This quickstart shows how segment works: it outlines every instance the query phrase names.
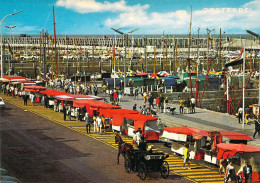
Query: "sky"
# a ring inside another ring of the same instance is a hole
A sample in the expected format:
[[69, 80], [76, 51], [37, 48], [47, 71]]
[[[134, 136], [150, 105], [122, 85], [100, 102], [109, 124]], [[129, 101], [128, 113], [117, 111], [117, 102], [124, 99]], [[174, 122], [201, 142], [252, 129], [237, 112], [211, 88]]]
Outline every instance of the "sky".
[[[200, 27], [200, 33], [205, 33], [207, 29], [214, 30], [218, 35], [220, 28], [228, 34], [236, 34], [247, 33], [244, 31], [248, 29], [260, 34], [260, 10], [260, 0], [216, 0], [212, 1], [202, 0], [105, 0], [13, 0], [0, 0], [0, 19], [2, 19], [7, 15], [22, 10], [23, 12], [6, 18], [3, 23], [3, 34], [6, 35], [11, 31], [4, 26], [12, 26], [16, 25], [16, 28], [12, 29], [12, 34], [39, 34], [44, 29], [53, 35], [53, 5], [55, 8], [56, 34], [63, 35], [77, 34], [86, 35], [96, 34], [103, 35], [110, 35], [115, 33], [110, 28], [121, 28], [122, 32], [127, 32], [139, 28], [134, 34], [144, 35], [145, 34], [178, 34], [188, 34], [191, 19], [192, 27], [191, 32], [195, 35]], [[192, 17], [191, 14], [191, 6], [192, 8]]]

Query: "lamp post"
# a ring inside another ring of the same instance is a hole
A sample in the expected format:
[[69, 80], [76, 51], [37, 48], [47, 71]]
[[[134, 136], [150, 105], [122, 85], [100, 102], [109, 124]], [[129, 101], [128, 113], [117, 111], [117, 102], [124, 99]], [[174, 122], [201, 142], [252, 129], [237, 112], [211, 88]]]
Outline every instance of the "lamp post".
[[111, 29], [120, 34], [123, 35], [123, 44], [125, 47], [125, 54], [124, 69], [124, 91], [126, 87], [126, 45], [127, 41], [125, 44], [124, 39], [126, 38], [127, 40], [128, 34], [129, 34], [134, 32], [140, 29], [138, 28], [133, 30], [128, 32], [129, 33], [124, 33], [116, 29], [112, 28]]
[[[10, 48], [11, 50], [11, 45], [12, 41], [11, 36], [12, 35], [11, 30], [17, 26], [4, 26], [9, 29], [10, 29], [10, 41], [9, 42]], [[11, 52], [10, 54], [10, 58], [8, 62], [9, 70], [8, 71], [8, 75], [10, 75], [10, 61], [12, 58]]]
[[[115, 50], [113, 50], [113, 57], [111, 58], [113, 58], [114, 70], [114, 88], [116, 88], [116, 84], [115, 73], [116, 75], [115, 66], [116, 64], [114, 52]], [[115, 31], [114, 44], [114, 45], [113, 49], [115, 49], [116, 39], [116, 31]], [[117, 31], [121, 29], [122, 28], [116, 28], [118, 29], [112, 28], [110, 29], [115, 30], [117, 30]]]
[[2, 19], [1, 24], [1, 77], [3, 77], [3, 47], [2, 44], [3, 46], [2, 37], [2, 30], [3, 22], [5, 19], [6, 18], [9, 16], [17, 14], [22, 12], [24, 11], [20, 11], [10, 14], [7, 15]]

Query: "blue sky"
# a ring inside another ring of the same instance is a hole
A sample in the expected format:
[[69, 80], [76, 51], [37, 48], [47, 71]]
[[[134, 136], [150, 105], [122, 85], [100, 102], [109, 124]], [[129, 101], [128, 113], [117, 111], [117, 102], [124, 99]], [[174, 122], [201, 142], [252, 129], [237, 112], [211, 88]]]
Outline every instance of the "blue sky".
[[91, 34], [114, 34], [110, 27], [122, 27], [123, 32], [136, 28], [140, 28], [135, 34], [162, 34], [163, 31], [170, 34], [187, 34], [189, 30], [190, 11], [191, 5], [193, 10], [192, 19], [192, 33], [196, 33], [199, 27], [201, 33], [206, 33], [206, 28], [215, 29], [218, 34], [220, 26], [225, 33], [245, 33], [244, 29], [249, 29], [258, 33], [260, 32], [260, 13], [258, 13], [260, 8], [260, 0], [217, 0], [212, 1], [200, 0], [105, 0], [107, 1], [99, 0], [0, 0], [1, 7], [0, 18], [1, 19], [8, 14], [23, 10], [22, 13], [12, 16], [7, 17], [4, 22], [3, 27], [3, 34], [9, 34], [9, 30], [4, 25], [16, 25], [17, 27], [12, 30], [13, 34], [39, 34], [42, 28], [47, 29], [53, 35], [53, 26], [52, 7], [55, 6], [56, 23], [56, 28], [57, 34], [82, 34], [86, 35]]

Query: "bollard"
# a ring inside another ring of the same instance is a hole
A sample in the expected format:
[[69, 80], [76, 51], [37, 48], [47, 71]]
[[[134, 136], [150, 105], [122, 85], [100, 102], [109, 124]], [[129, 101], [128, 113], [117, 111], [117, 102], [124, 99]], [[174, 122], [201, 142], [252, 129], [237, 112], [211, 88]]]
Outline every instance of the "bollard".
[[173, 89], [171, 85], [171, 93], [173, 93]]

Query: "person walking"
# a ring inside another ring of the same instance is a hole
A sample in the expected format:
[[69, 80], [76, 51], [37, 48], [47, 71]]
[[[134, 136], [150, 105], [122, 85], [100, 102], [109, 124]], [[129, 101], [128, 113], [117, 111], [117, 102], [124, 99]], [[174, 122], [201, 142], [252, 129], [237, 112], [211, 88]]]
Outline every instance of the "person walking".
[[189, 149], [189, 145], [186, 145], [185, 149], [184, 150], [184, 161], [182, 169], [185, 169], [185, 165], [187, 162], [188, 166], [188, 169], [191, 170], [190, 165], [189, 152], [188, 147]]
[[49, 102], [49, 99], [45, 94], [44, 99], [45, 97], [44, 102], [45, 102], [44, 105], [45, 108], [48, 108], [49, 104], [48, 106]]
[[98, 88], [96, 84], [94, 87], [94, 95], [97, 96], [98, 92]]
[[241, 106], [238, 110], [238, 120], [240, 124], [242, 122], [243, 108]]
[[28, 96], [26, 93], [23, 97], [24, 101], [24, 106], [27, 106]]
[[251, 111], [248, 105], [247, 105], [245, 109], [245, 117], [244, 115], [245, 119], [246, 124], [248, 124], [248, 119]]
[[103, 129], [106, 130], [106, 117], [105, 119], [104, 115], [101, 116]]
[[86, 112], [85, 115], [86, 129], [86, 133], [89, 134], [90, 132], [91, 126], [89, 114]]
[[186, 107], [187, 113], [191, 113], [191, 102], [189, 98], [187, 98], [186, 105], [187, 109]]
[[35, 95], [33, 93], [31, 96], [31, 101], [33, 107], [34, 105], [35, 99]]
[[255, 139], [255, 135], [258, 133], [259, 136], [260, 126], [260, 116], [257, 117], [259, 118], [255, 120], [255, 131], [253, 135], [254, 140]]
[[145, 92], [143, 93], [144, 105], [146, 105], [147, 101], [147, 94], [148, 96], [147, 92]]
[[135, 112], [137, 109], [137, 104], [134, 104], [133, 109]]
[[195, 105], [196, 101], [194, 97], [192, 97], [191, 100], [191, 113], [195, 113]]
[[245, 183], [251, 183], [252, 181], [252, 166], [250, 165], [248, 159], [245, 163], [247, 164], [243, 167], [243, 176], [245, 180]]
[[165, 97], [164, 104], [164, 113], [165, 113], [168, 106], [168, 97]]
[[221, 159], [219, 162], [219, 172], [222, 177], [223, 172], [225, 175], [226, 168], [228, 164], [227, 160]]
[[68, 105], [67, 112], [68, 112], [69, 120], [70, 122], [71, 120], [71, 109], [70, 105]]
[[136, 139], [135, 139], [137, 146], [138, 146], [141, 140], [142, 134], [141, 129], [139, 128], [136, 133]]
[[113, 101], [115, 105], [116, 103], [118, 98], [118, 94], [116, 89], [114, 89], [113, 96]]
[[139, 92], [138, 88], [135, 88], [134, 93], [134, 100], [138, 100], [138, 92]]
[[148, 99], [149, 106], [150, 110], [152, 106], [153, 108], [154, 110], [154, 105], [153, 104], [154, 100], [151, 94]]
[[101, 135], [102, 133], [102, 120], [99, 115], [96, 120], [97, 122], [97, 133], [98, 131]]
[[121, 102], [122, 102], [122, 90], [119, 90], [118, 93], [118, 101]]
[[184, 101], [181, 97], [179, 103], [180, 108], [179, 111], [180, 109], [180, 114], [183, 114]]
[[93, 120], [94, 132], [97, 132], [97, 120], [96, 122], [97, 117], [95, 116], [93, 116]]
[[66, 112], [66, 107], [64, 103], [63, 108], [64, 120], [65, 121], [66, 121], [66, 117], [67, 113], [66, 115], [67, 110]]
[[226, 169], [225, 178], [225, 182], [232, 183], [236, 183], [236, 179], [235, 168], [233, 164], [232, 160], [230, 160], [229, 164]]
[[160, 106], [160, 100], [159, 95], [156, 99], [156, 104], [157, 112], [159, 112]]
[[160, 96], [160, 105], [161, 113], [163, 113], [164, 103], [164, 98], [162, 94]]

